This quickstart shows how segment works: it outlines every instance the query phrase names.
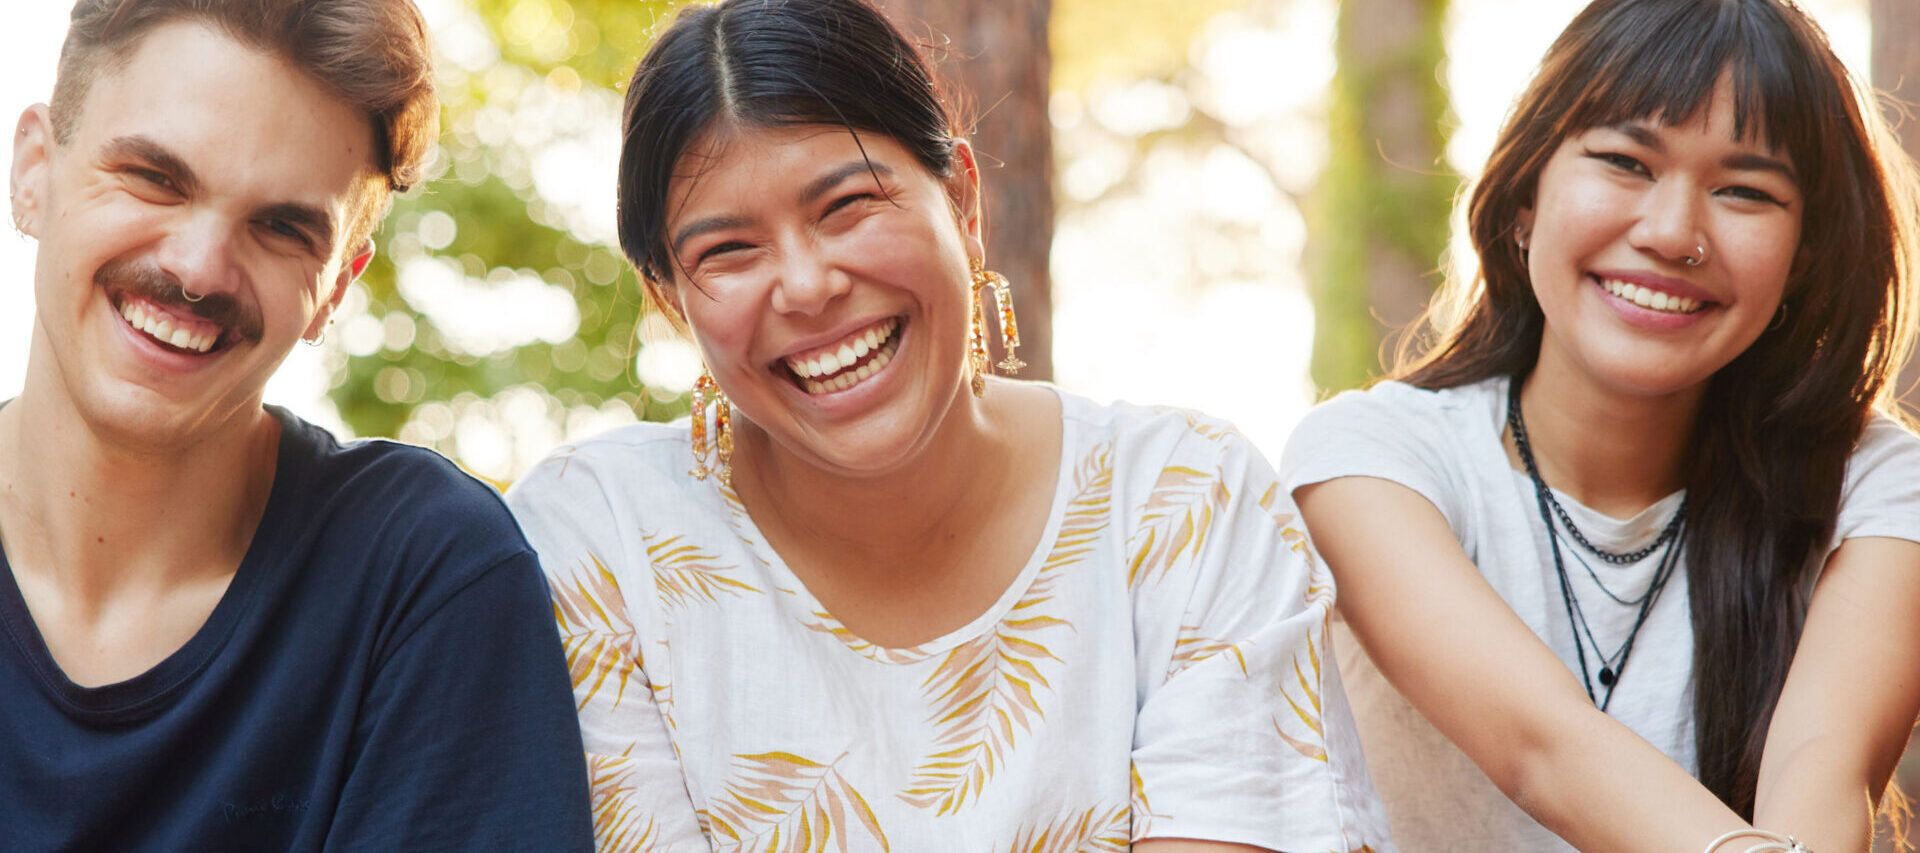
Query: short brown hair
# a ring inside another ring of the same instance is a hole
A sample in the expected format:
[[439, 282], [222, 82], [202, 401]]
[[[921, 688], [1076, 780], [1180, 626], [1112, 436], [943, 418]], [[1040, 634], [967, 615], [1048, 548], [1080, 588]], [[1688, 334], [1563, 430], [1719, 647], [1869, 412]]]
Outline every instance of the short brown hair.
[[[70, 28], [60, 56], [51, 109], [56, 140], [68, 143], [90, 86], [98, 73], [123, 66], [133, 52], [126, 48], [155, 26], [177, 20], [197, 20], [216, 26], [240, 42], [284, 59], [365, 113], [375, 133], [377, 166], [391, 191], [404, 192], [419, 180], [438, 127], [438, 104], [433, 88], [432, 62], [425, 24], [411, 0], [79, 0], [72, 11]], [[385, 211], [384, 199], [369, 210]], [[378, 216], [363, 224], [369, 232]]]

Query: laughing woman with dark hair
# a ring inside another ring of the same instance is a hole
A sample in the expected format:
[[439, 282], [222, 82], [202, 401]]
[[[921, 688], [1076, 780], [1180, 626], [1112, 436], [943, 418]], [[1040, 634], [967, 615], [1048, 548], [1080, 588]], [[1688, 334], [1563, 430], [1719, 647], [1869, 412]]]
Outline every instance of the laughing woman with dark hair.
[[1589, 850], [1797, 849], [1781, 832], [1828, 852], [1866, 849], [1873, 814], [1920, 705], [1920, 442], [1890, 414], [1890, 382], [1910, 340], [1909, 304], [1916, 259], [1913, 173], [1811, 20], [1785, 0], [1598, 0], [1581, 13], [1552, 47], [1509, 119], [1467, 209], [1479, 275], [1455, 281], [1433, 314], [1436, 343], [1392, 381], [1335, 399], [1310, 415], [1291, 440], [1282, 470], [1340, 587], [1339, 655], [1396, 836], [1412, 850], [1546, 850], [1570, 844]]
[[545, 565], [571, 658], [604, 846], [627, 848], [986, 850], [1385, 850], [1384, 826], [1324, 642], [1333, 592], [1315, 566], [1274, 471], [1231, 427], [1194, 414], [1092, 402], [1047, 386], [989, 377], [988, 306], [1010, 370], [1018, 337], [1004, 279], [986, 270], [979, 171], [920, 55], [874, 8], [860, 0], [729, 0], [681, 13], [642, 61], [629, 88], [620, 179], [620, 236], [655, 305], [692, 334], [709, 371], [695, 388], [690, 426], [638, 425], [565, 448], [530, 473], [509, 498]]

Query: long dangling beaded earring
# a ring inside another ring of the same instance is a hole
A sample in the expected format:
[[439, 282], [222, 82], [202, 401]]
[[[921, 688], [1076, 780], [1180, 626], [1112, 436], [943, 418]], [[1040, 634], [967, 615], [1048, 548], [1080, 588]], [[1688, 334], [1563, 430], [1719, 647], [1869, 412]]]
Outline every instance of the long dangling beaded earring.
[[[711, 475], [716, 477], [723, 486], [731, 488], [731, 458], [733, 446], [730, 424], [731, 405], [708, 370], [703, 370], [692, 391], [690, 407], [691, 441], [694, 465], [689, 473], [697, 480], [705, 480]], [[707, 414], [709, 404], [713, 407], [713, 421], [712, 440], [710, 444]]]
[[1005, 357], [996, 367], [1011, 376], [1027, 365], [1017, 358], [1016, 350], [1021, 345], [1009, 281], [999, 273], [986, 270], [982, 259], [972, 257], [970, 264], [972, 283], [969, 350], [969, 361], [972, 368], [972, 390], [976, 397], [984, 396], [985, 378], [989, 371], [989, 355], [986, 341], [984, 291], [992, 290], [997, 310]]
[[968, 360], [970, 368], [972, 393], [978, 398], [984, 396], [988, 366], [988, 357], [984, 326], [983, 297], [978, 281], [981, 262], [977, 259], [972, 261], [975, 283], [970, 288], [970, 322], [968, 348]]

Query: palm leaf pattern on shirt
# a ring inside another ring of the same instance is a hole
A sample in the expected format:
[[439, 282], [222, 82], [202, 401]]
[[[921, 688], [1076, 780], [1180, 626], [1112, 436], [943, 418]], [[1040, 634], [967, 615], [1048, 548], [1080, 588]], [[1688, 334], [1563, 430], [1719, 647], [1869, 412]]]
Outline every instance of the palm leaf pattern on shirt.
[[1166, 676], [1168, 680], [1188, 668], [1218, 654], [1225, 653], [1233, 656], [1244, 678], [1249, 675], [1248, 666], [1242, 645], [1208, 637], [1202, 634], [1199, 626], [1182, 625], [1178, 632]]
[[1305, 560], [1309, 573], [1308, 585], [1305, 598], [1308, 604], [1325, 604], [1328, 609], [1327, 617], [1331, 618], [1335, 595], [1335, 588], [1331, 574], [1317, 558], [1308, 541], [1307, 535], [1295, 525], [1296, 518], [1293, 514], [1278, 510], [1279, 483], [1269, 485], [1259, 501], [1259, 506], [1271, 516], [1283, 540], [1293, 552], [1299, 554]]
[[[671, 683], [664, 679], [643, 671], [642, 677], [657, 710], [668, 727], [670, 733], [678, 729], [675, 713], [674, 691]], [[666, 647], [666, 641], [658, 641], [662, 647]], [[674, 744], [677, 755], [678, 749], [677, 740]]]
[[[728, 513], [729, 523], [736, 538], [746, 551], [754, 565], [764, 570], [771, 567], [771, 563], [756, 541], [756, 535], [749, 535], [749, 531], [755, 530], [751, 517], [738, 494], [730, 485], [720, 485], [719, 491]], [[790, 594], [795, 592], [782, 588], [780, 591]]]
[[1141, 509], [1140, 525], [1129, 537], [1127, 544], [1129, 558], [1128, 587], [1132, 589], [1169, 573], [1196, 558], [1204, 546], [1216, 513], [1228, 503], [1230, 494], [1221, 476], [1182, 466], [1169, 466], [1162, 471]]
[[644, 678], [637, 634], [616, 576], [597, 555], [590, 553], [571, 576], [554, 579], [551, 598], [579, 707], [583, 708], [612, 679], [615, 708], [623, 698], [629, 680], [637, 674]]
[[699, 603], [717, 603], [720, 593], [735, 596], [761, 592], [758, 588], [728, 575], [737, 568], [720, 562], [718, 557], [688, 542], [680, 535], [660, 535], [642, 532], [647, 555], [653, 567], [656, 587], [662, 605], [671, 610]]
[[1153, 821], [1159, 818], [1171, 818], [1171, 816], [1158, 814], [1154, 811], [1149, 798], [1146, 785], [1136, 763], [1130, 762], [1131, 790], [1130, 817], [1130, 842], [1136, 842], [1145, 838], [1151, 833]]
[[633, 766], [627, 757], [588, 754], [590, 778], [592, 815], [597, 849], [603, 851], [635, 851], [641, 853], [657, 849], [654, 836], [655, 825], [653, 820], [641, 817], [637, 803], [633, 803], [634, 787], [630, 784]]
[[1074, 489], [1052, 547], [1021, 599], [994, 629], [951, 650], [921, 685], [933, 708], [931, 721], [937, 728], [936, 751], [922, 760], [908, 789], [897, 795], [906, 803], [944, 815], [959, 810], [980, 793], [1004, 763], [1022, 735], [1045, 717], [1040, 698], [1053, 687], [1040, 667], [1064, 663], [1041, 640], [1057, 628], [1073, 629], [1070, 623], [1046, 612], [1063, 569], [1083, 561], [1109, 522], [1113, 478], [1111, 444], [1095, 446], [1075, 470]]
[[[1282, 684], [1281, 694], [1291, 710], [1294, 719], [1310, 731], [1311, 737], [1297, 737], [1288, 733], [1278, 717], [1273, 720], [1274, 728], [1279, 737], [1298, 753], [1310, 759], [1324, 762], [1328, 761], [1325, 739], [1321, 698], [1321, 660], [1313, 633], [1309, 632], [1306, 638], [1307, 648], [1303, 654], [1295, 656], [1292, 666], [1299, 693]], [[1308, 659], [1308, 667], [1302, 668], [1301, 656]]]
[[[1292, 513], [1286, 512], [1279, 507], [1279, 501], [1281, 496], [1280, 483], [1276, 482], [1269, 485], [1257, 502], [1258, 506], [1271, 517], [1276, 527], [1283, 531], [1283, 538], [1286, 531], [1290, 530], [1295, 517]], [[1291, 538], [1287, 538], [1290, 544], [1296, 541]]]
[[1189, 409], [1166, 406], [1151, 406], [1154, 411], [1177, 415], [1183, 418], [1188, 428], [1197, 435], [1211, 441], [1221, 441], [1227, 438], [1239, 436], [1239, 431], [1229, 423], [1213, 419]]
[[1024, 827], [1007, 848], [1008, 853], [1123, 853], [1130, 848], [1129, 809], [1124, 805], [1103, 810], [1095, 805], [1082, 812], [1069, 811], [1057, 819], [1043, 824]]
[[861, 830], [882, 851], [891, 849], [877, 818], [866, 799], [837, 771], [847, 752], [826, 765], [787, 751], [735, 756], [735, 772], [720, 800], [698, 813], [699, 822], [716, 850], [751, 850], [772, 853], [825, 851], [831, 842], [838, 851], [846, 851], [851, 833]]
[[809, 630], [835, 637], [852, 651], [877, 662], [892, 664], [909, 664], [925, 658], [926, 654], [920, 651], [920, 647], [892, 648], [871, 643], [847, 628], [829, 613], [823, 610], [814, 610], [813, 619], [802, 623]]

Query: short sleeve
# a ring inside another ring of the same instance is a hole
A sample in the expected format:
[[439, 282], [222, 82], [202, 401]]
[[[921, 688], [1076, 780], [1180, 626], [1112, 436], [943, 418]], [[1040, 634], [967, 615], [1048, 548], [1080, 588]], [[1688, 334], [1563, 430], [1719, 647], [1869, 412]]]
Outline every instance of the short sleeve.
[[595, 836], [601, 850], [706, 848], [662, 704], [671, 703], [670, 685], [654, 683], [647, 675], [649, 591], [629, 579], [648, 576], [650, 565], [629, 566], [621, 531], [635, 528], [639, 520], [622, 517], [600, 475], [593, 449], [565, 448], [530, 472], [506, 497], [536, 553], [545, 574], [569, 670], [590, 776]]
[[379, 667], [356, 724], [355, 755], [328, 832], [327, 849], [583, 851], [591, 848], [587, 786], [578, 752], [580, 741], [567, 701], [559, 650], [547, 626], [544, 587], [531, 555], [523, 550], [479, 574], [420, 623]]
[[1441, 394], [1396, 382], [1384, 382], [1366, 391], [1347, 391], [1311, 410], [1294, 429], [1283, 452], [1281, 470], [1288, 495], [1304, 486], [1350, 476], [1370, 477], [1398, 483], [1421, 495], [1438, 508], [1458, 533], [1465, 510], [1457, 497], [1468, 487], [1446, 462], [1460, 457], [1455, 445], [1464, 439]]
[[1920, 542], [1920, 439], [1892, 418], [1878, 414], [1868, 425], [1848, 463], [1845, 485], [1829, 552], [1850, 538], [1883, 537]]
[[1370, 781], [1326, 639], [1334, 592], [1331, 575], [1320, 570], [1279, 478], [1246, 440], [1229, 429], [1208, 429], [1183, 440], [1130, 521], [1134, 540], [1143, 541], [1175, 498], [1169, 490], [1195, 478], [1208, 495], [1189, 514], [1193, 557], [1188, 565], [1150, 548], [1135, 555], [1136, 632], [1143, 698], [1136, 723], [1134, 752], [1134, 838], [1186, 838], [1253, 845], [1276, 850], [1390, 850], [1385, 820]]

